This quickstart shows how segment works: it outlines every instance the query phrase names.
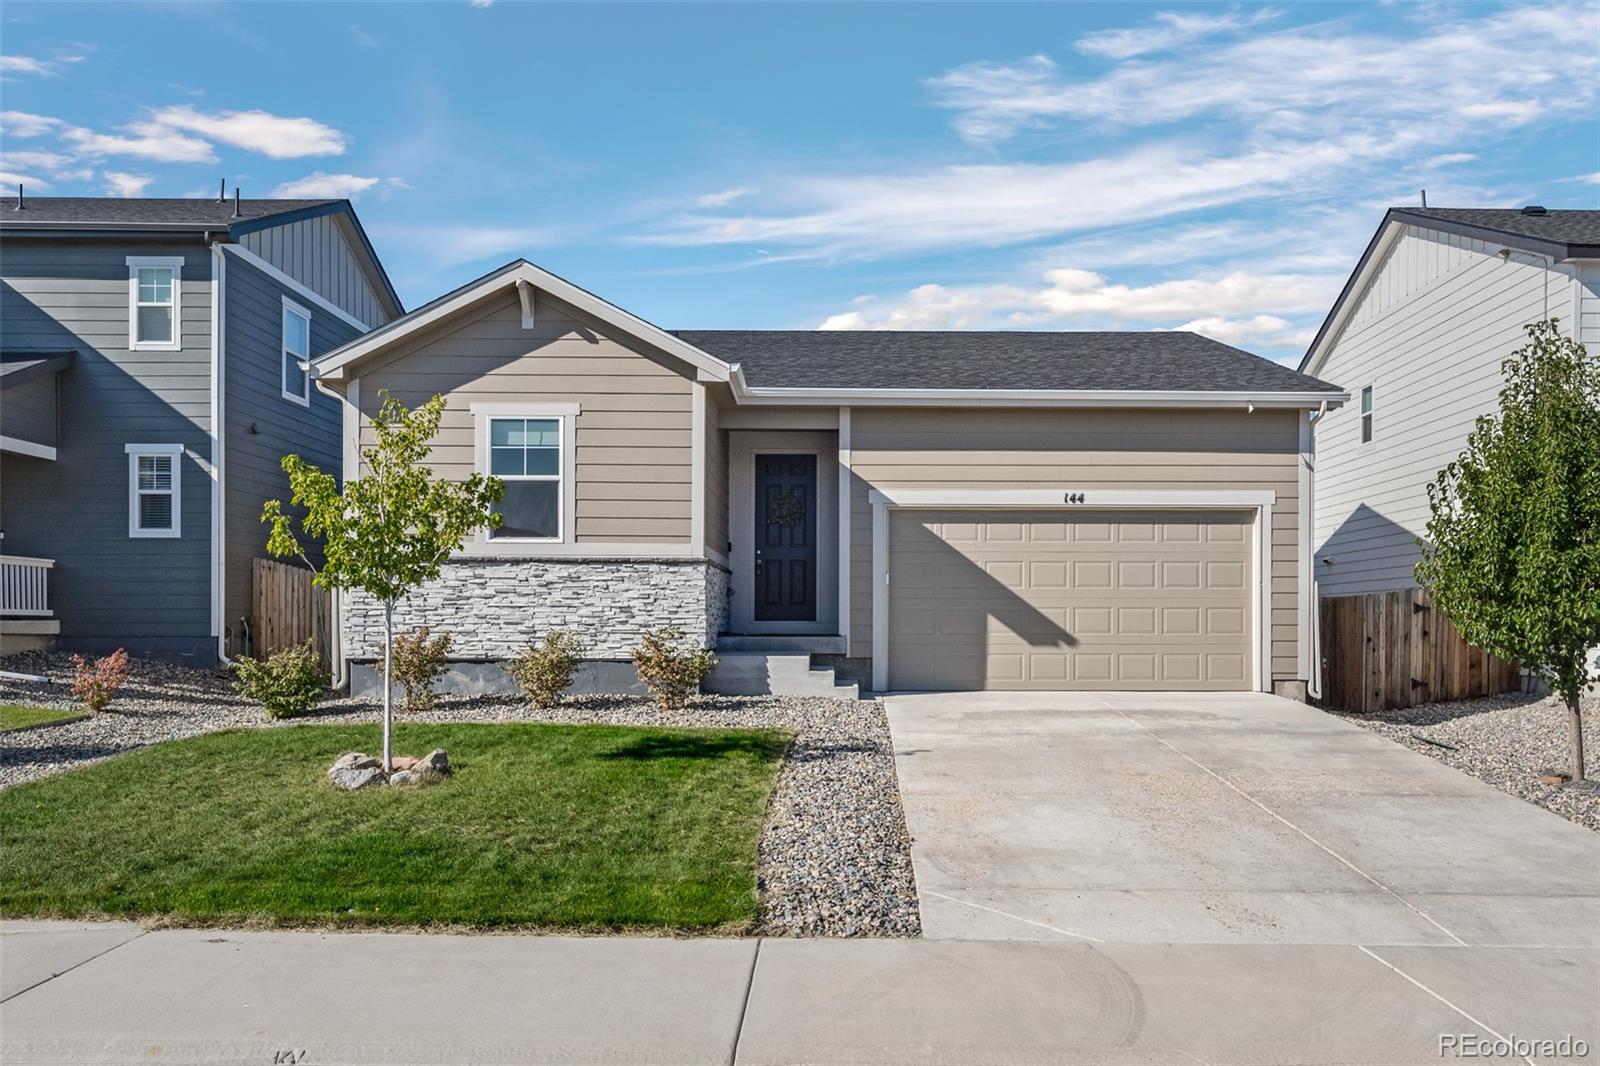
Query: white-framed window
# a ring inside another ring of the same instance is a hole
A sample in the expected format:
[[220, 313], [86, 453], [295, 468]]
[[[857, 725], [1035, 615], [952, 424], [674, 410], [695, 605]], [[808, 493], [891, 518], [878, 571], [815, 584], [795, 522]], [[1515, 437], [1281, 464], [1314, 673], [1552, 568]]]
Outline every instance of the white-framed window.
[[125, 448], [128, 461], [129, 493], [129, 536], [137, 538], [175, 538], [181, 536], [181, 464], [184, 448], [178, 444], [127, 444]]
[[310, 402], [309, 363], [310, 357], [311, 313], [305, 308], [283, 296], [282, 303], [281, 380], [283, 397], [308, 407]]
[[177, 350], [181, 348], [181, 289], [182, 257], [128, 256], [126, 260], [129, 277], [129, 350]]
[[1373, 386], [1362, 387], [1361, 394], [1360, 435], [1360, 443], [1370, 443], [1373, 438]]
[[574, 436], [578, 404], [473, 404], [478, 471], [498, 477], [505, 485], [505, 496], [493, 509], [502, 516], [502, 526], [485, 532], [483, 539], [493, 542], [560, 543], [571, 540], [575, 459]]

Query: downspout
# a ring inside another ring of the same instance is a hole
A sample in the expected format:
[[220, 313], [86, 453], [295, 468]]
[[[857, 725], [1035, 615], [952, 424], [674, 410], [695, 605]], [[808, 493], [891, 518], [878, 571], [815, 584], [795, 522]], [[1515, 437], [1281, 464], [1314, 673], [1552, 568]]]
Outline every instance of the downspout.
[[[343, 590], [336, 588], [331, 590], [329, 626], [331, 630], [329, 642], [333, 671], [330, 687], [336, 690], [344, 690], [350, 683], [349, 663], [344, 653], [342, 625]], [[312, 374], [312, 382], [317, 391], [336, 400], [342, 405], [349, 403], [348, 397], [328, 388], [315, 375], [313, 359], [312, 366], [308, 368], [308, 373]], [[345, 475], [341, 469], [341, 489]], [[341, 427], [341, 439], [345, 433]]]
[[[1322, 672], [1320, 617], [1320, 594], [1313, 557], [1311, 564], [1309, 619], [1309, 644], [1311, 660], [1308, 664], [1307, 693], [1310, 698], [1321, 701], [1322, 696], [1321, 676]], [[1323, 400], [1312, 420], [1312, 476], [1308, 479], [1307, 488], [1309, 498], [1308, 509], [1314, 523], [1315, 513], [1315, 427], [1327, 412], [1327, 402]], [[1314, 529], [1310, 540], [1314, 548]]]
[[225, 354], [224, 328], [226, 273], [221, 241], [212, 241], [210, 247], [212, 258], [211, 432], [212, 462], [212, 528], [211, 532], [212, 578], [211, 615], [218, 662], [224, 667], [232, 667], [235, 663], [227, 656], [224, 613], [226, 581], [225, 512]]

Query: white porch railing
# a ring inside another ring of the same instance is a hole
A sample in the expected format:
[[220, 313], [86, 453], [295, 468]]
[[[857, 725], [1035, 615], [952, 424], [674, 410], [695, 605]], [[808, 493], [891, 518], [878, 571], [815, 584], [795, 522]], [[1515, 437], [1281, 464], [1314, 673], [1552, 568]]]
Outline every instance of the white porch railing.
[[0, 555], [0, 615], [15, 617], [48, 617], [51, 613], [48, 601], [48, 574], [55, 560], [32, 557]]

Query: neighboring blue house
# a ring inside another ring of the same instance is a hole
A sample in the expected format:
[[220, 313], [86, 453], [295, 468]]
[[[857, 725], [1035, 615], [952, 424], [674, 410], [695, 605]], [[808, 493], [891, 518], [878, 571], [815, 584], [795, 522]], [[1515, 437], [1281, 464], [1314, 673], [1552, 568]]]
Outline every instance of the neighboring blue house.
[[0, 209], [0, 649], [54, 646], [99, 653], [121, 646], [134, 653], [207, 666], [239, 649], [251, 609], [251, 560], [264, 554], [263, 499], [288, 496], [280, 458], [292, 450], [332, 472], [342, 467], [341, 405], [311, 383], [305, 362], [401, 315], [403, 310], [348, 200], [222, 199], [7, 198]]

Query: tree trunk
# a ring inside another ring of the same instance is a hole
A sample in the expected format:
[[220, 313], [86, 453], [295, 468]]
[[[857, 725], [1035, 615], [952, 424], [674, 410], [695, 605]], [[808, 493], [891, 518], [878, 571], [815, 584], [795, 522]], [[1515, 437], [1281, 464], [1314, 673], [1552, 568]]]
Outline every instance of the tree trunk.
[[1580, 710], [1580, 696], [1575, 693], [1567, 701], [1567, 709], [1570, 738], [1571, 765], [1570, 773], [1572, 781], [1581, 781], [1585, 779], [1585, 764], [1582, 722]]
[[385, 606], [385, 644], [383, 702], [383, 742], [382, 763], [385, 774], [393, 773], [391, 739], [392, 717], [392, 650], [394, 601], [386, 601]]

